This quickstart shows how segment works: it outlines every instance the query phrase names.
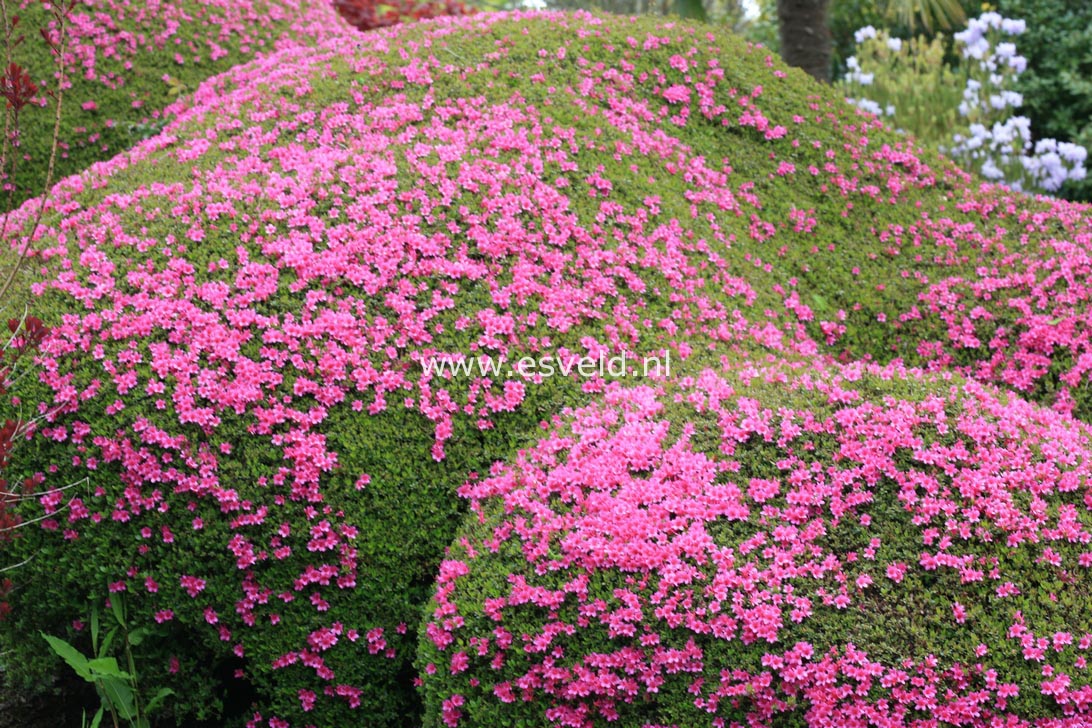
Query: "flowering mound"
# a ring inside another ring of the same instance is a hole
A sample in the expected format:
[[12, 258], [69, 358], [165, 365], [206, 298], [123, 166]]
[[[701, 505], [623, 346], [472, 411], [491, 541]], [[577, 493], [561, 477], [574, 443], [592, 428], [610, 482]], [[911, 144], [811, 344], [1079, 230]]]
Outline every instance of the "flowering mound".
[[[757, 48], [699, 27], [656, 21], [519, 13], [446, 19], [284, 49], [205, 82], [159, 136], [56, 187], [35, 243], [40, 316], [52, 331], [41, 347], [40, 376], [19, 378], [0, 417], [37, 418], [37, 436], [13, 452], [10, 481], [38, 484], [19, 509], [27, 526], [4, 553], [10, 563], [27, 561], [2, 638], [23, 678], [31, 680], [54, 666], [42, 653], [39, 631], [79, 642], [91, 606], [120, 594], [132, 619], [149, 629], [138, 649], [142, 679], [175, 687], [177, 715], [242, 712], [253, 725], [412, 724], [419, 707], [412, 683], [417, 628], [443, 554], [465, 513], [458, 486], [537, 440], [540, 421], [601, 396], [617, 373], [585, 372], [572, 362], [625, 356], [630, 375], [666, 380], [761, 351], [792, 361], [829, 351], [890, 352], [899, 341], [884, 313], [913, 304], [940, 252], [970, 271], [1000, 249], [982, 243], [995, 193], [970, 191], [967, 176], [942, 160], [922, 160], [910, 144]], [[895, 224], [937, 232], [923, 238], [922, 270], [891, 252]], [[1027, 202], [1048, 219], [1082, 210]], [[224, 688], [256, 707], [221, 705]], [[17, 231], [31, 216], [24, 206], [10, 224]]]
[[310, 44], [348, 29], [325, 0], [185, 0], [181, 2], [130, 2], [126, 0], [86, 0], [77, 4], [64, 24], [64, 35], [48, 3], [37, 0], [23, 0], [8, 9], [19, 18], [13, 34], [25, 39], [13, 48], [13, 60], [24, 67], [37, 88], [35, 101], [20, 113], [20, 151], [27, 156], [18, 161], [14, 176], [17, 185], [16, 202], [42, 191], [54, 128], [53, 107], [46, 108], [47, 92], [56, 92], [58, 67], [43, 35], [65, 55], [62, 117], [56, 179], [81, 171], [97, 161], [106, 159], [157, 133], [169, 117], [163, 109], [207, 78], [255, 56], [297, 43]]
[[1087, 663], [1092, 644], [1092, 605], [1089, 601], [1092, 439], [1075, 421], [974, 383], [888, 367], [736, 365], [663, 387], [614, 387], [598, 402], [556, 418], [547, 433], [513, 462], [463, 486], [474, 512], [440, 568], [434, 612], [422, 631], [420, 658], [429, 726], [620, 725], [997, 726], [1087, 726], [1092, 719], [1092, 692]]

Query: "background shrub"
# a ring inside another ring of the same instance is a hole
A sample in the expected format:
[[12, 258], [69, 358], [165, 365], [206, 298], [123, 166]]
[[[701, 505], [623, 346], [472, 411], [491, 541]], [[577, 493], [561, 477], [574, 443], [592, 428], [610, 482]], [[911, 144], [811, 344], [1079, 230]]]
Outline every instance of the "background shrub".
[[1080, 181], [1086, 174], [1087, 149], [1069, 142], [1052, 139], [1033, 140], [1028, 118], [1017, 114], [1024, 99], [1014, 88], [1028, 61], [1018, 51], [1017, 44], [1027, 25], [1022, 19], [1005, 18], [993, 11], [969, 20], [967, 27], [954, 35], [958, 60], [950, 63], [945, 57], [944, 38], [903, 40], [868, 26], [857, 31], [857, 54], [847, 60], [848, 71], [840, 84], [857, 105], [881, 116], [890, 116], [893, 124], [915, 136], [922, 143], [937, 149], [970, 170], [1019, 190], [1057, 193], [1067, 181]]
[[[1031, 120], [1036, 138], [1054, 138], [1073, 142], [1092, 150], [1092, 77], [1092, 6], [1086, 3], [1073, 3], [1062, 0], [999, 0], [998, 9], [1008, 16], [1026, 19], [1028, 27], [1020, 42], [1021, 53], [1028, 58], [1028, 71], [1021, 76], [1018, 89], [1024, 95], [1024, 110]], [[1069, 199], [1092, 201], [1092, 182], [1086, 180], [1069, 183], [1061, 193]]]

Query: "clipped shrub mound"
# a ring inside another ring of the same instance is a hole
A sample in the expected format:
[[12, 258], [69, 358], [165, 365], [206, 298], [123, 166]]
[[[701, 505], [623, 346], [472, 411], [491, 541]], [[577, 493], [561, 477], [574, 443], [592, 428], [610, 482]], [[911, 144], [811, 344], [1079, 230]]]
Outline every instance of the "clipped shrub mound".
[[54, 110], [45, 93], [56, 91], [58, 67], [45, 37], [65, 54], [62, 123], [55, 180], [84, 170], [94, 162], [110, 158], [162, 130], [171, 114], [163, 110], [194, 89], [207, 78], [260, 55], [294, 44], [309, 44], [349, 29], [325, 0], [242, 0], [238, 1], [186, 0], [179, 2], [124, 2], [117, 0], [84, 0], [75, 4], [62, 33], [50, 3], [32, 0], [9, 4], [9, 13], [19, 18], [13, 35], [24, 40], [13, 47], [12, 60], [21, 65], [38, 88], [37, 100], [20, 114], [20, 153], [14, 176], [17, 202], [42, 192], [54, 127]]
[[890, 367], [737, 365], [664, 387], [613, 387], [601, 401], [557, 418], [539, 443], [461, 490], [475, 512], [441, 566], [433, 618], [423, 627], [420, 658], [429, 726], [617, 725], [986, 726], [1086, 726], [1092, 718], [1087, 662], [1092, 645], [1092, 605], [1088, 602], [1092, 448], [1088, 431], [1073, 420], [974, 383]]
[[[891, 324], [926, 289], [935, 270], [970, 276], [1001, 254], [997, 240], [1053, 261], [1038, 232], [998, 232], [990, 215], [997, 191], [974, 191], [967, 176], [941, 159], [922, 159], [909, 143], [759, 49], [701, 27], [659, 21], [519, 13], [446, 19], [284, 49], [207, 81], [159, 136], [56, 187], [36, 242], [40, 317], [53, 329], [42, 348], [40, 377], [22, 377], [0, 416], [40, 417], [36, 437], [12, 453], [11, 480], [34, 479], [40, 496], [20, 506], [28, 527], [4, 555], [14, 564], [27, 558], [2, 637], [14, 671], [30, 682], [57, 665], [43, 653], [38, 631], [84, 642], [89, 608], [120, 593], [133, 622], [149, 629], [138, 649], [142, 679], [176, 688], [175, 714], [271, 726], [413, 725], [420, 717], [413, 668], [418, 629], [440, 563], [467, 509], [457, 488], [539, 440], [541, 421], [601, 397], [617, 371], [582, 374], [573, 362], [624, 356], [631, 376], [667, 381], [763, 352], [790, 361], [833, 353], [889, 358], [909, 344]], [[936, 220], [920, 238], [922, 261], [890, 253], [894, 226], [909, 227]], [[1019, 200], [1043, 220], [1079, 218], [1084, 209]], [[930, 311], [920, 323], [944, 326], [941, 314]]]

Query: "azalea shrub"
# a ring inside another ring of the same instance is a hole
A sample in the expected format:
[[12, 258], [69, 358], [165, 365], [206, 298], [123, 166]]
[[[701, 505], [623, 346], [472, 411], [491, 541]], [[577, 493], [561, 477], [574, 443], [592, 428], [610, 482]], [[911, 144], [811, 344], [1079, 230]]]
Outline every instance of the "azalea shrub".
[[[702, 340], [815, 350], [799, 322], [742, 318], [758, 295], [705, 240], [736, 234], [705, 220], [700, 238], [673, 223], [683, 196], [651, 192], [630, 209], [609, 199], [623, 151], [625, 175], [671, 180], [680, 162], [702, 179], [711, 205], [725, 178], [681, 140], [657, 133], [642, 107], [653, 101], [686, 123], [684, 71], [670, 89], [646, 82], [633, 109], [621, 108], [607, 146], [582, 119], [595, 78], [586, 79], [582, 63], [556, 64], [580, 31], [608, 37], [629, 31], [583, 15], [469, 19], [376, 33], [359, 45], [338, 40], [316, 51], [295, 47], [215, 79], [197, 90], [190, 109], [156, 138], [97, 168], [106, 179], [133, 179], [135, 186], [104, 193], [83, 176], [60, 184], [49, 203], [53, 225], [39, 234], [39, 305], [59, 324], [43, 347], [42, 378], [19, 397], [57, 410], [13, 459], [14, 470], [87, 487], [34, 503], [42, 526], [13, 546], [10, 560], [45, 551], [53, 576], [29, 580], [15, 595], [8, 645], [21, 656], [16, 669], [29, 683], [54, 664], [37, 646], [39, 631], [80, 640], [82, 615], [118, 592], [153, 631], [138, 649], [149, 681], [176, 686], [175, 710], [204, 717], [224, 708], [219, 685], [258, 693], [257, 722], [341, 725], [365, 715], [376, 724], [412, 721], [416, 699], [410, 675], [417, 626], [438, 562], [465, 509], [454, 492], [467, 476], [529, 443], [543, 417], [595, 394], [595, 384], [560, 377], [542, 381], [432, 378], [423, 373], [423, 360], [438, 354], [657, 354], [670, 347], [681, 360]], [[423, 62], [407, 53], [423, 34], [454, 60], [495, 54], [498, 67], [530, 61], [570, 89], [564, 106], [543, 74], [523, 98], [495, 83], [493, 70]], [[766, 52], [753, 48], [740, 58], [703, 46], [710, 90], [727, 77], [789, 83]], [[759, 170], [786, 133], [750, 101], [763, 93], [756, 85], [740, 101]], [[554, 45], [550, 59], [537, 57], [544, 36]]]
[[[93, 0], [73, 4], [62, 27], [50, 0], [24, 0], [7, 4], [12, 40], [11, 57], [25, 72], [36, 91], [31, 107], [21, 114], [17, 138], [16, 169], [2, 169], [4, 184], [13, 186], [16, 203], [42, 193], [53, 136], [55, 98], [45, 93], [55, 88], [55, 75], [63, 72], [65, 83], [59, 140], [61, 144], [54, 179], [82, 171], [97, 161], [108, 159], [161, 130], [170, 115], [165, 109], [196, 89], [200, 82], [239, 63], [289, 45], [314, 43], [317, 39], [346, 32], [347, 27], [328, 2], [321, 0], [242, 0], [224, 3], [205, 0], [157, 3]], [[56, 55], [64, 55], [63, 71], [57, 68]], [[69, 0], [57, 0], [67, 7]]]
[[[757, 47], [709, 28], [671, 21], [513, 12], [438, 19], [284, 48], [202, 83], [157, 136], [55, 188], [35, 239], [38, 313], [49, 330], [37, 361], [41, 376], [21, 379], [0, 410], [41, 414], [35, 438], [12, 451], [11, 477], [40, 479], [43, 497], [19, 503], [18, 516], [35, 525], [3, 550], [9, 564], [33, 557], [12, 593], [9, 620], [0, 634], [13, 677], [32, 685], [57, 668], [38, 633], [85, 643], [90, 609], [123, 593], [130, 622], [149, 631], [135, 651], [143, 680], [175, 689], [174, 717], [263, 726], [415, 725], [422, 715], [413, 660], [446, 548], [455, 548], [470, 501], [457, 493], [536, 447], [555, 414], [606, 403], [613, 377], [440, 370], [433, 363], [616, 357], [671, 359], [672, 371], [641, 378], [664, 391], [734, 362], [776, 357], [787, 362], [917, 356], [937, 374], [906, 375], [891, 387], [951, 396], [940, 368], [970, 366], [981, 354], [940, 341], [952, 316], [969, 316], [989, 350], [1000, 373], [1035, 344], [1017, 333], [1037, 320], [1034, 306], [1086, 308], [1052, 276], [1087, 247], [1087, 208], [1027, 199], [986, 187]], [[1036, 291], [1027, 311], [1014, 303], [1024, 292], [960, 309], [958, 280], [982, 295], [1010, 265], [1025, 266], [1010, 282]], [[1054, 347], [1043, 372], [1020, 391], [1038, 402], [1065, 405], [1051, 379], [1069, 355]], [[1068, 414], [1019, 405], [1027, 421], [1042, 417], [1058, 435]], [[1049, 440], [1030, 424], [1011, 435], [1013, 449]], [[430, 720], [455, 696], [425, 684]], [[834, 432], [808, 467], [834, 467]], [[29, 210], [13, 215], [11, 245], [24, 244]], [[1043, 705], [1010, 700], [1012, 714], [1040, 715]], [[760, 524], [749, 522], [720, 536], [746, 541]], [[1074, 470], [1050, 450], [1041, 462]], [[676, 427], [701, 417], [682, 407]], [[840, 376], [833, 362], [815, 378]], [[1069, 691], [1084, 684], [1073, 667]]]
[[1024, 20], [1005, 18], [993, 11], [971, 20], [965, 29], [953, 35], [962, 62], [954, 68], [945, 63], [945, 42], [941, 35], [930, 40], [920, 37], [907, 42], [869, 26], [856, 31], [857, 54], [847, 60], [848, 70], [841, 84], [854, 103], [877, 114], [892, 117], [893, 124], [917, 136], [925, 144], [934, 145], [960, 163], [988, 179], [1003, 182], [1019, 190], [1057, 192], [1067, 182], [1085, 179], [1087, 149], [1072, 142], [1047, 138], [1033, 139], [1029, 118], [1011, 113], [1023, 105], [1023, 96], [1015, 89], [1017, 80], [1027, 67], [1027, 59], [1018, 53], [1014, 41], [1027, 27]]
[[1092, 708], [1087, 661], [1092, 645], [1092, 608], [1085, 594], [1092, 560], [1088, 489], [1092, 451], [1088, 431], [1074, 421], [976, 383], [894, 367], [737, 362], [659, 387], [611, 387], [600, 401], [555, 418], [541, 440], [514, 460], [462, 486], [473, 512], [440, 567], [433, 613], [422, 630], [419, 662], [427, 704], [425, 726], [625, 725], [802, 726], [933, 725], [1085, 726]]

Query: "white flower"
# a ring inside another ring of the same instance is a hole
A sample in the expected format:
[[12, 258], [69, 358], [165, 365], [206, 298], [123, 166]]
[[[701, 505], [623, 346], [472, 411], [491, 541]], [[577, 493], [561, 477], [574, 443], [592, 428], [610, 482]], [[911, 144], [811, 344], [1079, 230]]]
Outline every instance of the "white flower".
[[849, 70], [853, 71], [860, 70], [860, 66], [858, 60], [855, 56], [850, 56], [846, 61], [846, 65]]
[[956, 35], [957, 39], [965, 43], [962, 53], [965, 58], [983, 59], [988, 53], [990, 49], [990, 44], [986, 39], [980, 36], [972, 39], [964, 40], [959, 38], [960, 33]]
[[1086, 148], [1080, 145], [1069, 142], [1060, 142], [1058, 145], [1058, 151], [1062, 158], [1076, 165], [1083, 165], [1087, 158], [1088, 152]]
[[882, 115], [882, 109], [879, 104], [869, 99], [862, 98], [860, 99], [848, 98], [847, 100], [849, 103], [854, 105], [877, 116]]
[[1058, 144], [1056, 140], [1051, 138], [1037, 140], [1035, 147], [1035, 156], [1041, 156], [1058, 152]]
[[869, 25], [856, 31], [854, 35], [856, 43], [859, 44], [863, 43], [865, 40], [875, 38], [877, 37], [877, 31], [873, 26]]
[[894, 116], [896, 112], [895, 106], [891, 104], [887, 104], [885, 111], [886, 115], [890, 116]]
[[981, 174], [988, 179], [995, 180], [1003, 178], [1004, 172], [999, 168], [996, 165], [992, 159], [987, 159], [980, 169]]
[[1001, 31], [1010, 35], [1018, 35], [1024, 33], [1026, 29], [1026, 22], [1022, 19], [1003, 19], [1001, 22]]
[[1061, 187], [1068, 178], [1068, 171], [1062, 162], [1060, 157], [1055, 153], [1049, 153], [1039, 158], [1040, 164], [1039, 175], [1040, 173], [1040, 185], [1048, 191], [1055, 191]]
[[887, 45], [889, 49], [896, 53], [901, 51], [902, 47], [902, 41], [900, 38], [892, 37], [887, 39]]
[[989, 98], [989, 104], [993, 109], [1000, 110], [1009, 107], [1017, 108], [1023, 104], [1023, 96], [1018, 92], [1006, 90], [998, 94], [992, 94]]

